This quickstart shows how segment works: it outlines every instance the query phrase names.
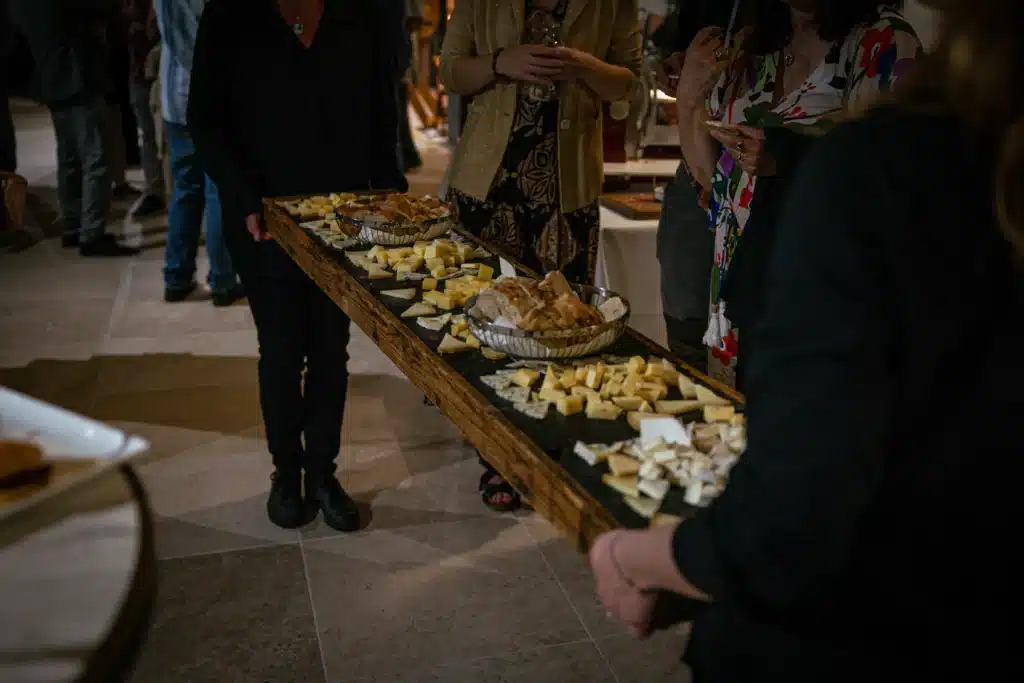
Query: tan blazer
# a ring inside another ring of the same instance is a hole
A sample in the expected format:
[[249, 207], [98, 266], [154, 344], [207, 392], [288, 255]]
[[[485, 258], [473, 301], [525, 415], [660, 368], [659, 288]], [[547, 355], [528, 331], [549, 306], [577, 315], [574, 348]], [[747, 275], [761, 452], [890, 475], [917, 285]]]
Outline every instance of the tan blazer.
[[[518, 83], [497, 83], [473, 95], [465, 125], [451, 163], [450, 186], [478, 199], [485, 199], [503, 159], [517, 105]], [[568, 213], [588, 204], [599, 196], [603, 180], [602, 125], [602, 104], [593, 92], [578, 84], [562, 86], [559, 101], [560, 121], [558, 135], [558, 152], [562, 211]], [[440, 78], [451, 91], [466, 94], [453, 75], [453, 63], [461, 57], [491, 55], [499, 48], [519, 46], [524, 30], [524, 0], [457, 0], [447, 26], [440, 64]], [[642, 62], [638, 0], [570, 0], [561, 37], [565, 45], [590, 53], [609, 63], [626, 67], [639, 74]]]

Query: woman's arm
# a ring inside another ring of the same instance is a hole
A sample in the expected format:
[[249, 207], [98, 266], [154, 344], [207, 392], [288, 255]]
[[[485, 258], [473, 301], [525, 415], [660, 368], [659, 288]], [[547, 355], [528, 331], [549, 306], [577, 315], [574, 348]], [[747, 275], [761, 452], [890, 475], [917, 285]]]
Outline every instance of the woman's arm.
[[205, 172], [213, 179], [228, 206], [247, 215], [262, 213], [262, 199], [257, 178], [249, 172], [240, 152], [231, 144], [232, 128], [228, 106], [232, 101], [230, 81], [227, 71], [233, 53], [232, 38], [236, 33], [232, 20], [221, 3], [211, 2], [206, 7], [199, 23], [192, 61], [193, 65], [187, 111], [187, 123]]
[[448, 20], [440, 61], [440, 81], [451, 91], [461, 95], [469, 95], [479, 92], [494, 82], [495, 75], [492, 69], [492, 55], [476, 55], [473, 18], [475, 13], [475, 0], [460, 0], [455, 6]]
[[629, 97], [634, 78], [642, 70], [642, 43], [637, 0], [620, 0], [616, 14], [606, 61], [580, 50], [565, 47], [558, 52], [568, 65], [565, 76], [581, 81], [603, 101], [615, 101]]
[[677, 97], [676, 106], [680, 145], [683, 161], [693, 178], [706, 190], [711, 190], [712, 177], [720, 152], [720, 147], [710, 134], [705, 122], [710, 118], [703, 104], [696, 108], [685, 104], [683, 100]]

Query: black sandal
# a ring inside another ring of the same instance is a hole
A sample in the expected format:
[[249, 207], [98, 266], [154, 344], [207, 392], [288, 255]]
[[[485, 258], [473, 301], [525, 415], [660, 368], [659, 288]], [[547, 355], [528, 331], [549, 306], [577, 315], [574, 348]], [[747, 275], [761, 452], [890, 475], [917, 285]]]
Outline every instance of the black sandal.
[[494, 512], [503, 513], [518, 510], [522, 504], [520, 496], [510, 484], [503, 479], [496, 471], [488, 470], [483, 473], [480, 479], [479, 487], [484, 505]]

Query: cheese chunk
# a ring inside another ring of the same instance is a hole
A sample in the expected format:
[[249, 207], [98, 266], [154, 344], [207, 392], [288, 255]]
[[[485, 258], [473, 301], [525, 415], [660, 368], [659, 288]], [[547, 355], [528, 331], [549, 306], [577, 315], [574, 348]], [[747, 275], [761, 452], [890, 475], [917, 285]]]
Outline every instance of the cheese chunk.
[[595, 401], [588, 401], [586, 412], [587, 419], [600, 420], [615, 420], [619, 418], [623, 412], [622, 409], [612, 403], [597, 400]]
[[436, 290], [438, 285], [438, 281], [434, 278], [425, 278], [422, 282], [422, 288], [425, 292], [428, 291], [432, 291]]
[[709, 423], [720, 422], [729, 422], [735, 413], [735, 408], [731, 405], [722, 406], [712, 405], [705, 405], [704, 410], [704, 421]]
[[662, 501], [667, 495], [671, 487], [670, 482], [664, 479], [641, 479], [638, 483], [638, 488], [641, 493], [657, 501]]
[[543, 385], [539, 393], [538, 392], [539, 399], [556, 403], [561, 400], [568, 398], [567, 394], [561, 390], [549, 388], [544, 388]]
[[682, 518], [678, 516], [666, 513], [658, 512], [651, 521], [651, 526], [654, 527], [678, 525], [682, 520]]
[[512, 375], [512, 383], [523, 388], [528, 388], [532, 386], [540, 376], [539, 372], [526, 368], [521, 368]]
[[670, 415], [681, 415], [685, 413], [701, 410], [703, 405], [700, 401], [694, 400], [664, 401], [655, 401], [655, 409], [658, 413]]
[[680, 374], [677, 383], [678, 388], [681, 394], [684, 399], [698, 399], [697, 385], [687, 376]]
[[587, 371], [585, 381], [586, 386], [594, 390], [598, 390], [602, 386], [602, 382], [605, 372], [604, 364], [599, 364], [590, 367]]
[[577, 396], [567, 396], [556, 401], [556, 408], [558, 412], [565, 416], [572, 416], [583, 412], [584, 408], [584, 398]]
[[482, 344], [477, 338], [467, 331], [467, 335], [465, 339], [466, 344], [471, 348], [476, 349], [480, 349], [482, 346]]
[[[636, 396], [618, 396], [611, 399], [613, 403], [624, 410], [629, 411], [640, 411], [644, 405], [650, 406], [643, 398]], [[650, 412], [649, 410], [645, 412]]]
[[368, 270], [368, 277], [372, 280], [393, 278], [393, 273], [383, 268], [383, 267], [371, 264]]
[[446, 294], [435, 290], [426, 292], [423, 297], [424, 302], [431, 304], [443, 310], [452, 310], [454, 307], [453, 303], [450, 297]]
[[625, 496], [639, 497], [637, 477], [633, 476], [627, 476], [619, 477], [609, 474], [605, 474], [602, 478], [603, 484]]
[[401, 314], [401, 317], [406, 318], [410, 318], [424, 316], [430, 316], [435, 315], [437, 311], [433, 307], [428, 304], [422, 302], [413, 305]]
[[628, 475], [635, 475], [639, 473], [640, 469], [640, 464], [634, 459], [627, 456], [615, 454], [608, 457], [607, 461], [612, 474], [617, 477]]
[[660, 500], [649, 498], [643, 498], [636, 496], [624, 496], [625, 503], [635, 512], [646, 519], [653, 519], [657, 513], [660, 506]]
[[490, 266], [481, 264], [477, 272], [477, 279], [484, 282], [489, 282], [493, 279], [494, 273], [494, 269]]
[[463, 352], [471, 348], [469, 345], [450, 335], [446, 334], [438, 347], [437, 352], [443, 355]]
[[417, 297], [418, 291], [414, 289], [400, 289], [398, 290], [386, 290], [382, 292], [382, 295], [393, 298], [409, 301]]
[[719, 396], [709, 389], [701, 385], [695, 385], [696, 397], [703, 405], [710, 406], [729, 406], [732, 404], [728, 400]]
[[503, 352], [499, 351], [489, 347], [482, 347], [481, 351], [484, 357], [488, 360], [495, 361], [499, 361], [504, 359], [508, 356]]
[[648, 419], [653, 419], [669, 417], [672, 416], [663, 415], [656, 413], [629, 412], [627, 416], [627, 421], [631, 427], [637, 431], [640, 431], [642, 422]]

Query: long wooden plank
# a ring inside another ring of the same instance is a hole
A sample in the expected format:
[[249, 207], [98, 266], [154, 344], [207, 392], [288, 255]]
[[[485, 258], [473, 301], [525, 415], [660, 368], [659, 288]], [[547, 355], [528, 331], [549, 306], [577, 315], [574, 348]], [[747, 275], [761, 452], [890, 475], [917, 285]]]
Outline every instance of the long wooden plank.
[[274, 238], [290, 256], [400, 369], [460, 430], [485, 458], [530, 504], [538, 513], [552, 523], [581, 549], [585, 549], [600, 534], [619, 526], [613, 516], [578, 482], [509, 420], [483, 395], [395, 316], [392, 311], [335, 262], [326, 249], [271, 200], [266, 200], [264, 209], [268, 227]]

